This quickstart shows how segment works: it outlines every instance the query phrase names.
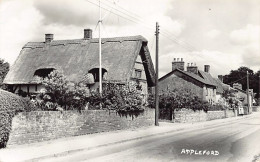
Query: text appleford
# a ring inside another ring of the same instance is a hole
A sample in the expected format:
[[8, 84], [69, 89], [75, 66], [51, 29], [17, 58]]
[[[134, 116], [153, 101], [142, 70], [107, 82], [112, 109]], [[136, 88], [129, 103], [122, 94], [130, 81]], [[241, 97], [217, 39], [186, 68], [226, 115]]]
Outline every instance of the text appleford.
[[187, 149], [182, 149], [181, 152], [181, 154], [194, 155], [208, 155], [206, 156], [213, 155], [215, 156], [219, 155], [219, 151], [213, 150], [201, 150]]

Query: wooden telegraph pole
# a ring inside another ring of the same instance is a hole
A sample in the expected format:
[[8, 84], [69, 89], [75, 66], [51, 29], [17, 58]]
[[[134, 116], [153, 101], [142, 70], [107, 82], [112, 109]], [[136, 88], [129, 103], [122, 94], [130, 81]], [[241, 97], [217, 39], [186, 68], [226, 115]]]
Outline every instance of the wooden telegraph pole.
[[101, 56], [102, 58], [101, 54], [102, 56], [101, 51], [101, 21], [102, 23], [101, 16], [101, 7], [100, 0], [99, 1], [99, 24], [98, 22], [99, 26], [99, 92], [101, 96], [102, 94], [102, 60]]
[[156, 24], [156, 34], [155, 32], [156, 38], [156, 71], [155, 86], [155, 126], [159, 126], [159, 121], [158, 123], [159, 117], [159, 102], [158, 87], [158, 80], [159, 74], [158, 76], [159, 72], [158, 68], [159, 64], [158, 60], [159, 44], [159, 26], [157, 21]]
[[247, 70], [247, 100], [248, 112], [249, 115], [249, 107], [250, 109], [249, 100], [249, 75]]
[[260, 72], [259, 74], [259, 85], [258, 98], [258, 106], [260, 106]]

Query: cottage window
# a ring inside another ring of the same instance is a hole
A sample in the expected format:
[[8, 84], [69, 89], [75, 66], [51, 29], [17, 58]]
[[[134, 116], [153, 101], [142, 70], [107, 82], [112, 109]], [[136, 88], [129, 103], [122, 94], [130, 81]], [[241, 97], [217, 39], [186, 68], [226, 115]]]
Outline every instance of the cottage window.
[[48, 76], [54, 69], [55, 68], [45, 68], [43, 69], [39, 69], [35, 71], [34, 76], [38, 76], [44, 78]]
[[[92, 73], [94, 78], [95, 83], [96, 82], [99, 82], [99, 68], [94, 68], [90, 70], [89, 69], [89, 73]], [[105, 77], [107, 77], [107, 70], [103, 68], [102, 69], [102, 76], [103, 80], [108, 78], [103, 78], [105, 73]]]
[[136, 69], [135, 72], [135, 78], [141, 78], [142, 70]]

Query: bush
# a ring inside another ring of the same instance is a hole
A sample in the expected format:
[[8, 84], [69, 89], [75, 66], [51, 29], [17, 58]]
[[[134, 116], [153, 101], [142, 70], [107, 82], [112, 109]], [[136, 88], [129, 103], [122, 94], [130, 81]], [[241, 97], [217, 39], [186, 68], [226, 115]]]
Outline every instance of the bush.
[[[196, 94], [191, 91], [191, 89], [185, 88], [178, 88], [180, 89], [175, 89], [169, 92], [165, 92], [160, 94], [159, 97], [159, 115], [161, 119], [166, 119], [171, 120], [172, 113], [176, 110], [183, 108], [191, 109], [195, 111], [198, 110], [203, 110], [206, 112], [210, 109], [211, 105], [208, 102], [204, 101], [197, 96]], [[149, 106], [154, 107], [155, 107], [154, 99], [154, 95], [149, 95], [148, 102], [149, 102]]]
[[41, 94], [41, 96], [37, 97], [38, 101], [37, 101], [39, 106], [44, 110], [55, 110], [58, 108], [56, 107], [61, 107], [65, 109], [66, 110], [72, 109], [76, 109], [80, 110], [83, 109], [87, 102], [87, 98], [89, 95], [89, 90], [85, 83], [81, 83], [83, 82], [75, 83], [69, 82], [63, 74], [63, 73], [56, 70], [55, 70], [49, 74], [42, 82], [46, 89], [48, 94], [44, 93]]
[[92, 92], [90, 97], [88, 97], [88, 100], [91, 106], [95, 108], [99, 108], [101, 103], [103, 109], [114, 110], [118, 111], [119, 112], [125, 112], [142, 111], [144, 110], [142, 106], [143, 105], [141, 92], [136, 89], [136, 85], [130, 83], [126, 85], [120, 85], [113, 83], [108, 83], [104, 86], [102, 96], [98, 93], [96, 92]]
[[30, 108], [30, 104], [29, 100], [24, 99], [16, 95], [6, 91], [0, 90], [0, 104], [1, 102], [0, 109], [0, 148], [2, 148], [6, 147], [7, 142], [9, 138], [9, 136], [11, 129], [12, 119], [16, 113], [23, 111], [28, 111]]

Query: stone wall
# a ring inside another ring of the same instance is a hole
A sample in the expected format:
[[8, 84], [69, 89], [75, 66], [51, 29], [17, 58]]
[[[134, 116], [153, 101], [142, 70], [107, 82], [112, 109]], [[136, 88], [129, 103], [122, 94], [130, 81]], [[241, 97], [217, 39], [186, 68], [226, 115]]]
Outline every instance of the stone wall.
[[12, 125], [12, 129], [8, 143], [8, 145], [12, 145], [32, 143], [36, 142], [49, 140], [64, 137], [76, 136], [101, 132], [105, 132], [124, 129], [128, 129], [149, 126], [154, 124], [154, 109], [148, 109], [139, 115], [134, 117], [134, 115], [130, 116], [129, 115], [125, 116], [120, 115], [114, 111], [98, 110], [88, 110], [80, 112], [76, 111], [66, 111], [62, 112], [56, 111], [46, 111], [24, 112], [20, 113], [13, 118]]
[[196, 122], [207, 121], [212, 120], [225, 118], [238, 116], [237, 115], [237, 112], [232, 110], [218, 111], [212, 111], [204, 112], [203, 110], [199, 111], [194, 111], [190, 109], [184, 109], [184, 108], [182, 109], [174, 112], [174, 116], [175, 116], [174, 122], [179, 123], [192, 123]]
[[207, 121], [207, 113], [203, 111], [194, 111], [190, 109], [182, 109], [178, 111], [174, 111], [174, 122], [181, 123], [191, 123], [196, 122]]
[[252, 111], [255, 112], [260, 112], [260, 106], [252, 106]]
[[220, 119], [225, 118], [225, 111], [208, 111], [207, 114], [207, 120], [209, 120]]

